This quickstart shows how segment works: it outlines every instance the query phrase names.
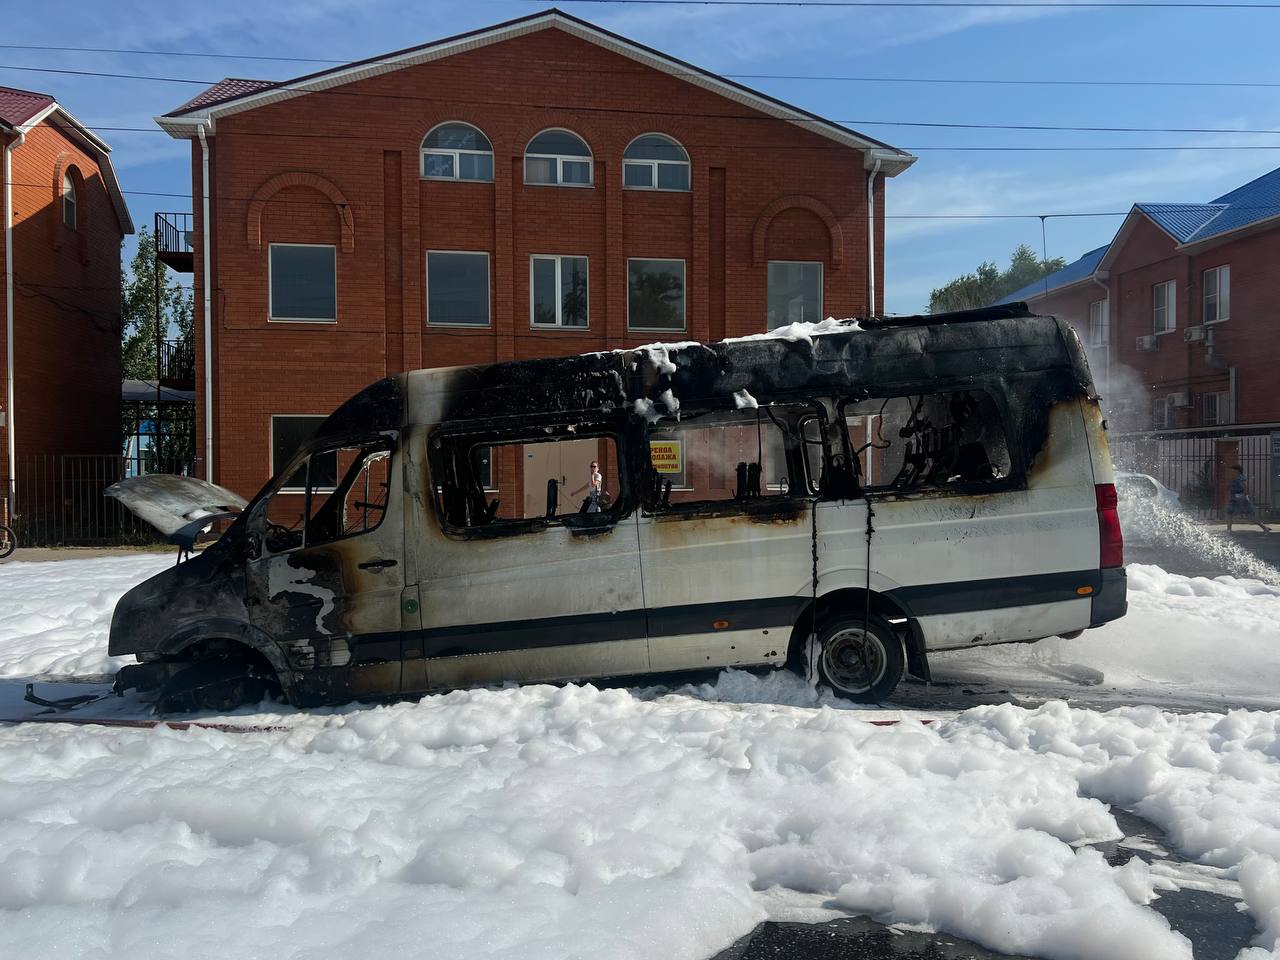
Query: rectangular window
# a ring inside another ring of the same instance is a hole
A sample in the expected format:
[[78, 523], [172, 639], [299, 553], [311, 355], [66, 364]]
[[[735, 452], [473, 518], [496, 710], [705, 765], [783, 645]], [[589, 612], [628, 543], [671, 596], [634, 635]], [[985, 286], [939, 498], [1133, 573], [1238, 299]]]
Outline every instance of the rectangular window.
[[654, 188], [654, 181], [655, 169], [652, 163], [624, 163], [624, 186], [635, 188]]
[[909, 491], [924, 488], [970, 487], [1008, 480], [1013, 468], [1007, 440], [1006, 418], [1001, 407], [987, 391], [977, 389], [910, 396], [878, 397], [844, 403], [843, 412], [850, 451], [858, 465], [864, 487], [874, 490]]
[[1230, 423], [1230, 391], [1225, 391], [1203, 393], [1201, 397], [1201, 424], [1207, 426], [1224, 425]]
[[1106, 346], [1109, 342], [1109, 305], [1107, 299], [1091, 302], [1089, 309], [1089, 346], [1094, 347]]
[[[309, 440], [326, 417], [317, 415], [272, 415], [271, 420], [271, 458], [270, 469], [273, 477], [288, 464], [298, 450]], [[332, 488], [336, 480], [337, 467], [335, 458], [321, 455], [312, 461], [313, 486]], [[287, 491], [305, 490], [307, 479], [305, 464], [291, 475], [281, 488]]]
[[531, 259], [531, 323], [535, 326], [551, 326], [583, 328], [588, 327], [588, 258], [581, 256], [565, 256], [533, 255]]
[[1158, 396], [1153, 398], [1152, 405], [1152, 427], [1156, 430], [1163, 430], [1172, 426], [1172, 408], [1169, 404], [1166, 396]]
[[796, 322], [817, 322], [823, 318], [823, 266], [821, 262], [769, 261], [767, 269], [767, 323], [770, 330]]
[[[653, 426], [649, 435], [649, 469], [645, 492], [646, 504], [658, 510], [694, 504], [752, 501], [803, 494], [807, 487], [816, 491], [822, 464], [820, 431], [808, 427], [818, 425], [817, 410], [805, 404], [787, 404], [731, 410], [681, 410], [681, 420], [676, 424], [665, 422]], [[800, 451], [816, 444], [816, 456], [803, 457]]]
[[489, 326], [490, 320], [489, 253], [430, 251], [427, 255], [427, 323], [433, 325]]
[[271, 244], [269, 248], [269, 319], [273, 321], [314, 322], [336, 322], [336, 247], [332, 245], [294, 244]]
[[300, 468], [297, 489], [286, 486], [273, 493], [265, 506], [264, 545], [269, 553], [277, 554], [300, 547], [318, 546], [374, 530], [380, 525], [386, 513], [390, 488], [391, 440], [380, 436], [371, 442], [315, 452]]
[[1153, 334], [1161, 334], [1171, 332], [1176, 328], [1175, 282], [1171, 280], [1153, 285], [1152, 290], [1153, 322]]
[[1203, 271], [1203, 322], [1212, 323], [1230, 319], [1230, 269], [1229, 264]]
[[634, 330], [685, 330], [686, 303], [685, 292], [685, 261], [662, 259], [628, 259], [628, 328]]
[[[431, 470], [438, 511], [445, 528], [508, 527], [513, 534], [549, 525], [592, 526], [611, 523], [623, 513], [617, 485], [621, 463], [617, 438], [576, 423], [571, 426], [545, 428], [554, 436], [447, 435], [431, 443]], [[500, 496], [492, 486], [493, 462], [517, 466], [513, 481], [504, 483]], [[601, 474], [598, 490], [592, 480], [595, 472]], [[593, 462], [599, 465], [597, 472], [590, 469]]]

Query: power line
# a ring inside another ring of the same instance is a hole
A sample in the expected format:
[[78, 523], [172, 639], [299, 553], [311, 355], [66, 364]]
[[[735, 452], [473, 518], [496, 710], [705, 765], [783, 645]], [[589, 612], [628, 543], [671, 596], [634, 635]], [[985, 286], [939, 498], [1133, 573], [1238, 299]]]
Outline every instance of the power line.
[[[996, 124], [895, 120], [802, 118], [788, 118], [790, 122], [822, 124], [855, 124], [863, 126], [894, 126], [941, 129], [1007, 130], [1037, 132], [1070, 132], [1280, 135], [1280, 129], [1219, 128], [1201, 127], [1142, 127], [1027, 124]], [[782, 119], [764, 114], [698, 113], [631, 108], [483, 100], [465, 100], [409, 95], [331, 90], [302, 91], [308, 95], [335, 95], [457, 105], [496, 106], [579, 112], [688, 118], [765, 121], [775, 121]], [[28, 67], [0, 64], [0, 69], [44, 72], [104, 78], [117, 78], [212, 85], [213, 81], [49, 68]], [[102, 126], [94, 129], [122, 132], [165, 132], [147, 128]], [[300, 90], [286, 85], [271, 90], [276, 93]], [[276, 134], [283, 136], [306, 136], [298, 134]]]
[[1057, 0], [1044, 0], [1040, 2], [1021, 2], [1015, 0], [885, 0], [570, 0], [579, 4], [614, 5], [624, 4], [658, 6], [794, 7], [833, 8], [934, 8], [1077, 9], [1124, 10], [1129, 9], [1171, 9], [1280, 10], [1280, 2], [1192, 2], [1181, 0], [1153, 0], [1146, 2], [1123, 0], [1112, 2]]
[[[1208, 80], [1135, 80], [1089, 79], [915, 77], [850, 75], [776, 74], [765, 73], [717, 73], [721, 77], [737, 80], [777, 80], [823, 82], [887, 83], [932, 85], [1061, 86], [1087, 86], [1202, 88], [1252, 88], [1269, 89], [1280, 88], [1280, 82]], [[344, 65], [359, 59], [338, 59], [311, 57], [295, 57], [198, 51], [184, 51], [19, 44], [0, 44], [0, 49], [46, 52], [97, 53], [134, 56], [151, 56], [250, 61]], [[566, 66], [585, 74], [640, 75], [644, 69], [624, 70], [608, 70], [567, 63]], [[699, 71], [674, 71], [675, 76], [704, 76]]]

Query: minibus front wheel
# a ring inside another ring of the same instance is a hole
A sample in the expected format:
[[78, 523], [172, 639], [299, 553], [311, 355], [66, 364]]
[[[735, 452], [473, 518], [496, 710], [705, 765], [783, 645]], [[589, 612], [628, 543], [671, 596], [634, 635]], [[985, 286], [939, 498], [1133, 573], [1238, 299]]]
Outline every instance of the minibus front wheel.
[[905, 671], [905, 658], [901, 642], [890, 624], [873, 613], [868, 619], [849, 617], [834, 619], [822, 625], [817, 638], [816, 665], [820, 679], [838, 696], [861, 702], [878, 702], [888, 697], [898, 685]]

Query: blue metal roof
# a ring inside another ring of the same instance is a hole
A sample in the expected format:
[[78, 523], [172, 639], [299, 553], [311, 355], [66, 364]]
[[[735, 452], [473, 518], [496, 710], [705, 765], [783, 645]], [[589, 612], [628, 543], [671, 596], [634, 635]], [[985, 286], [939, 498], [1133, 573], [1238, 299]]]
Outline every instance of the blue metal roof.
[[1171, 236], [1179, 243], [1185, 243], [1226, 208], [1220, 204], [1186, 203], [1137, 203], [1136, 208], [1145, 214], [1159, 227]]
[[1093, 273], [1110, 245], [1104, 245], [1083, 255], [1077, 260], [1068, 264], [1059, 270], [1016, 291], [997, 301], [997, 305], [1027, 300], [1033, 297], [1042, 295], [1046, 292], [1089, 278]]
[[1196, 243], [1249, 226], [1260, 221], [1280, 215], [1280, 167], [1205, 204], [1157, 204], [1139, 203], [1137, 207], [1180, 244]]

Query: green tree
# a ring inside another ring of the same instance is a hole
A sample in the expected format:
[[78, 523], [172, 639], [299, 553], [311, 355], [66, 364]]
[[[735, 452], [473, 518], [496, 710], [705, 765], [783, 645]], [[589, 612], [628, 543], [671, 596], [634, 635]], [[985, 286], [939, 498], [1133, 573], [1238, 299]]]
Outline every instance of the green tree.
[[[189, 345], [192, 341], [193, 303], [190, 292], [170, 278], [167, 268], [157, 262], [151, 233], [144, 227], [139, 230], [137, 249], [128, 270], [122, 277], [122, 353], [124, 377], [128, 379], [156, 379], [156, 334], [157, 316], [162, 326], [163, 339], [180, 340]], [[157, 270], [161, 270], [159, 290], [160, 309], [157, 314]]]
[[973, 273], [965, 274], [932, 291], [930, 296], [929, 313], [937, 313], [975, 309], [989, 305], [1015, 291], [1024, 287], [1065, 266], [1064, 258], [1040, 259], [1026, 244], [1020, 244], [1012, 253], [1009, 267], [1002, 272], [994, 262], [984, 261]]
[[[157, 262], [152, 234], [144, 227], [139, 231], [137, 250], [126, 272], [122, 275], [121, 306], [122, 365], [124, 379], [157, 380], [157, 324], [162, 339], [180, 341], [189, 357], [193, 346], [193, 302], [191, 293], [170, 277], [168, 269]], [[131, 456], [138, 457], [134, 468], [142, 472], [184, 473], [190, 471], [194, 456], [194, 410], [190, 403], [126, 404], [122, 426], [126, 440], [133, 439]]]

